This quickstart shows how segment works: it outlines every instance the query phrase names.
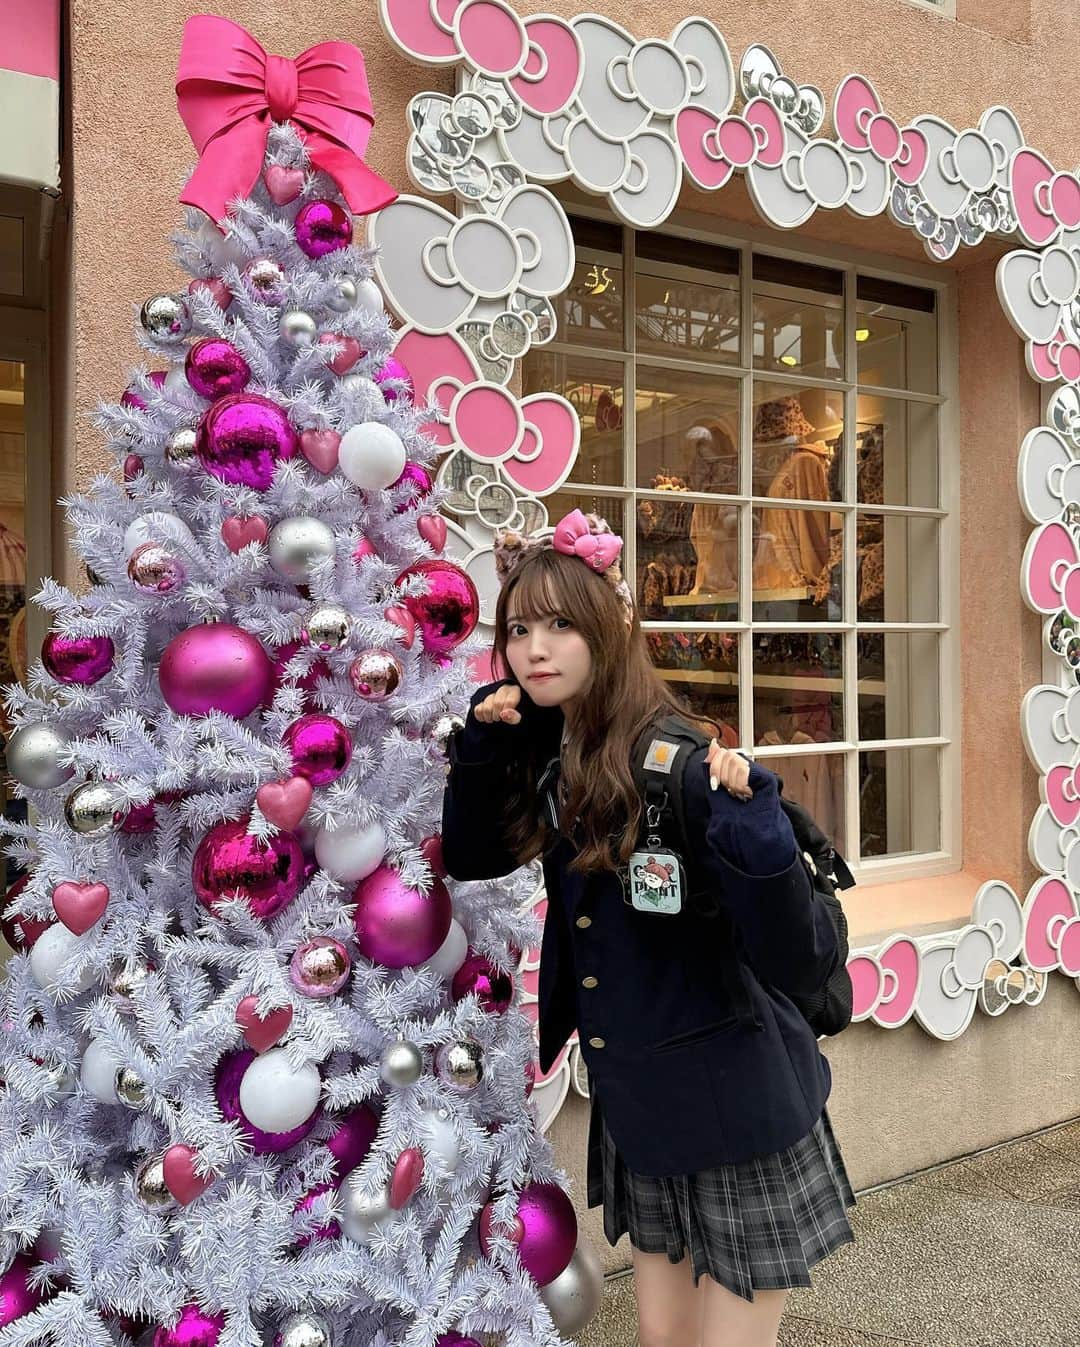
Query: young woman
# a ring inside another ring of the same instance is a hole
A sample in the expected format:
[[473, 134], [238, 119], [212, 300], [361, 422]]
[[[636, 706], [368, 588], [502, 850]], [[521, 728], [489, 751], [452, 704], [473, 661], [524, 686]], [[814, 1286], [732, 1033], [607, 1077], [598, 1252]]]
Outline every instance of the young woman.
[[547, 1071], [575, 1027], [591, 1084], [588, 1205], [601, 1205], [608, 1242], [630, 1234], [641, 1347], [772, 1347], [789, 1287], [810, 1285], [809, 1268], [853, 1236], [845, 1211], [855, 1201], [825, 1108], [832, 1078], [813, 1031], [788, 997], [817, 991], [835, 968], [838, 950], [831, 919], [812, 889], [771, 773], [717, 743], [684, 759], [655, 738], [649, 752], [683, 775], [687, 833], [687, 897], [676, 912], [641, 910], [631, 904], [625, 878], [630, 855], [644, 845], [641, 800], [630, 769], [634, 744], [660, 719], [673, 713], [694, 724], [653, 668], [618, 561], [622, 543], [603, 521], [574, 510], [547, 536], [529, 539], [505, 531], [496, 537], [496, 564], [502, 586], [496, 610], [495, 649], [512, 676], [475, 692], [465, 726], [452, 737], [441, 836], [446, 869], [457, 880], [496, 877], [541, 856], [548, 898], [539, 980], [540, 1065]]

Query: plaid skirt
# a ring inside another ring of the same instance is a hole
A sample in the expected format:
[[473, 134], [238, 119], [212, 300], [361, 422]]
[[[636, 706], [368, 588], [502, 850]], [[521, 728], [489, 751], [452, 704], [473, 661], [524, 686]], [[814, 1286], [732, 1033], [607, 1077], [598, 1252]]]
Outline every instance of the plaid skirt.
[[841, 1245], [855, 1241], [845, 1210], [856, 1202], [826, 1109], [808, 1134], [784, 1151], [738, 1164], [723, 1165], [687, 1176], [653, 1177], [634, 1174], [625, 1167], [607, 1128], [594, 1089], [590, 1125], [588, 1176], [588, 1206], [602, 1205], [605, 1236], [612, 1246], [626, 1233], [634, 1247], [644, 1253], [665, 1253], [673, 1265], [689, 1255], [695, 1287], [703, 1274], [751, 1303], [754, 1291], [811, 1286], [809, 1269]]

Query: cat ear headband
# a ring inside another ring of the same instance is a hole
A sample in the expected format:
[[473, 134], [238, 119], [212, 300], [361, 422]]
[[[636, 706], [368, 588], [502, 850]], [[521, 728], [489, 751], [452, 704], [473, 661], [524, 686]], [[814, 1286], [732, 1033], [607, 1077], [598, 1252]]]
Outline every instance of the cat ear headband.
[[548, 547], [580, 559], [610, 584], [623, 603], [629, 620], [633, 617], [633, 597], [620, 569], [619, 560], [624, 540], [612, 531], [606, 521], [597, 515], [574, 509], [556, 524], [552, 533], [522, 534], [508, 528], [495, 531], [493, 548], [496, 571], [501, 586], [505, 585], [525, 558], [533, 552]]

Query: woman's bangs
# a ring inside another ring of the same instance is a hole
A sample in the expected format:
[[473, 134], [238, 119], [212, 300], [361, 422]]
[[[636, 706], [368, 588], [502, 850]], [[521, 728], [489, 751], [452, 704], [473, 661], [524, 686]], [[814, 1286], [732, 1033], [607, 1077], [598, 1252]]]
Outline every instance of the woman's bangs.
[[562, 613], [565, 607], [556, 576], [540, 561], [524, 568], [520, 579], [515, 585], [509, 606], [515, 617], [523, 621], [534, 621]]

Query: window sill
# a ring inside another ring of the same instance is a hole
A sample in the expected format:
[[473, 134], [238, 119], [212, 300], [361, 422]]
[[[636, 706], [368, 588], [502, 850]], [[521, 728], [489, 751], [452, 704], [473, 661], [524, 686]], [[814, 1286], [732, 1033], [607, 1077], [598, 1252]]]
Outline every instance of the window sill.
[[958, 929], [970, 923], [975, 898], [987, 877], [964, 870], [948, 874], [874, 883], [858, 882], [855, 887], [840, 893], [849, 927], [849, 945], [852, 950], [880, 945], [896, 933], [919, 936]]

